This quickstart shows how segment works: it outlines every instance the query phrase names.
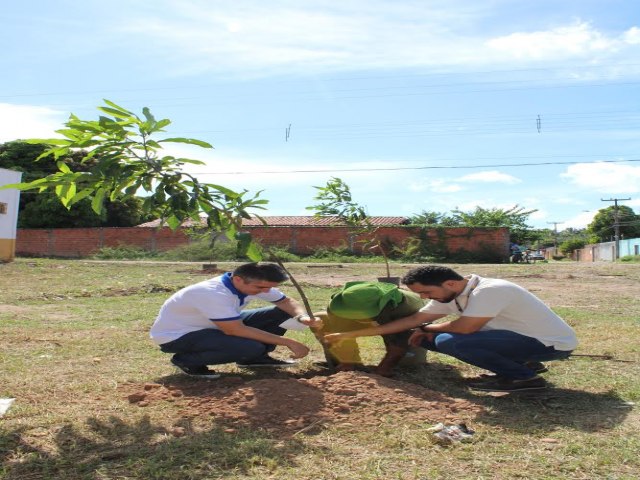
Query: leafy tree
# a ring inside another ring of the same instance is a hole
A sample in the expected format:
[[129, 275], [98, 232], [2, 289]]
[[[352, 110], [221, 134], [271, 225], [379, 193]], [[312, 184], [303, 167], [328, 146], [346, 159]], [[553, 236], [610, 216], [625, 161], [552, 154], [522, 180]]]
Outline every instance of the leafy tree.
[[452, 211], [453, 217], [458, 221], [461, 226], [472, 227], [507, 227], [510, 232], [511, 241], [518, 243], [527, 243], [532, 240], [532, 227], [527, 224], [528, 217], [537, 210], [527, 210], [523, 207], [516, 205], [509, 209], [493, 208], [487, 209], [477, 206], [474, 211], [468, 212], [464, 212], [458, 209]]
[[306, 207], [307, 210], [312, 210], [316, 212], [316, 216], [324, 216], [322, 217], [335, 216], [340, 220], [352, 226], [360, 225], [367, 217], [365, 209], [353, 201], [349, 186], [339, 178], [333, 177], [323, 187], [313, 186], [318, 191], [314, 199], [320, 202], [316, 205]]
[[538, 210], [527, 210], [523, 207], [516, 205], [509, 209], [493, 208], [487, 209], [477, 206], [474, 211], [466, 212], [455, 208], [449, 215], [438, 212], [424, 211], [420, 214], [412, 217], [412, 223], [419, 225], [432, 226], [487, 227], [491, 228], [504, 227], [509, 228], [511, 240], [516, 243], [530, 243], [539, 239], [541, 235], [526, 223], [529, 216]]
[[[587, 231], [595, 236], [599, 242], [604, 242], [613, 240], [615, 232], [614, 228], [616, 212], [615, 206], [610, 206], [599, 210], [591, 222], [587, 227]], [[620, 204], [617, 208], [617, 220], [621, 237], [628, 238], [635, 238], [640, 237], [640, 215], [637, 215], [630, 207]]]
[[314, 199], [321, 201], [316, 205], [306, 207], [306, 209], [316, 211], [315, 215], [322, 217], [332, 216], [349, 226], [354, 234], [366, 234], [373, 239], [364, 241], [364, 248], [380, 251], [384, 259], [386, 268], [386, 277], [390, 279], [389, 253], [393, 247], [388, 239], [380, 238], [376, 236], [378, 228], [371, 223], [364, 207], [353, 201], [349, 186], [340, 178], [333, 177], [322, 187], [318, 186], [314, 187], [318, 192]]
[[419, 214], [415, 215], [410, 218], [410, 222], [416, 225], [427, 226], [459, 226], [458, 221], [452, 217], [444, 213], [433, 211], [428, 211], [424, 210]]
[[[49, 228], [109, 226], [124, 227], [136, 225], [150, 219], [142, 214], [142, 200], [134, 197], [121, 201], [117, 200], [111, 201], [107, 199], [105, 203], [105, 211], [100, 215], [94, 212], [89, 199], [80, 200], [73, 209], [66, 209], [53, 192], [24, 192], [20, 197], [18, 228]], [[46, 149], [44, 145], [15, 141], [0, 145], [0, 167], [23, 172], [23, 182], [30, 182], [58, 171], [57, 163], [50, 157], [35, 161]], [[84, 165], [81, 161], [86, 152], [74, 151], [65, 160], [75, 170], [84, 171], [95, 162]]]
[[561, 243], [559, 246], [560, 251], [565, 255], [570, 255], [574, 250], [583, 249], [586, 244], [585, 240], [579, 239], [575, 239], [571, 240], [567, 240]]
[[[175, 137], [156, 139], [155, 135], [161, 132], [171, 123], [168, 119], [157, 120], [147, 107], [143, 108], [141, 117], [105, 99], [105, 105], [97, 108], [103, 113], [98, 120], [83, 120], [72, 114], [64, 128], [56, 131], [65, 138], [28, 140], [29, 144], [44, 145], [45, 149], [38, 159], [52, 158], [56, 163], [57, 171], [37, 179], [6, 187], [53, 192], [65, 207], [69, 208], [88, 198], [94, 212], [101, 216], [106, 209], [107, 201], [124, 200], [143, 194], [142, 210], [147, 214], [164, 219], [171, 228], [176, 228], [187, 218], [199, 219], [200, 212], [208, 214], [211, 228], [223, 231], [232, 239], [241, 227], [242, 218], [251, 218], [249, 208], [262, 209], [267, 200], [258, 199], [259, 193], [246, 199], [247, 190], [239, 193], [219, 185], [202, 182], [182, 169], [187, 164], [204, 164], [202, 161], [161, 154], [163, 145], [170, 143], [188, 144], [213, 149], [209, 143], [194, 139]], [[73, 152], [83, 151], [80, 163], [84, 168], [76, 168], [69, 159]]]
[[134, 226], [152, 219], [144, 215], [141, 208], [142, 200], [138, 198], [131, 198], [120, 201], [105, 200], [105, 210], [100, 214], [96, 214], [93, 210], [89, 199], [81, 200], [70, 209], [65, 208], [53, 193], [45, 192], [36, 195], [27, 202], [18, 215], [18, 228], [61, 228], [106, 227], [127, 227]]

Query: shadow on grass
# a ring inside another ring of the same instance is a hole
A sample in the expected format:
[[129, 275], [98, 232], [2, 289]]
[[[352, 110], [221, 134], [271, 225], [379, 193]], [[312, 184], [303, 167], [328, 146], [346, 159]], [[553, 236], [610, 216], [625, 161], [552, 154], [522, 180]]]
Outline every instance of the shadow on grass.
[[165, 427], [153, 425], [146, 416], [136, 421], [129, 421], [112, 415], [106, 420], [93, 417], [88, 418], [82, 429], [69, 425], [59, 427], [45, 443], [31, 437], [25, 429], [1, 433], [0, 440], [0, 477], [7, 480], [62, 479], [77, 480], [103, 478], [177, 479], [202, 478], [220, 478], [225, 475], [246, 473], [253, 469], [263, 468], [266, 473], [273, 467], [291, 463], [293, 457], [308, 448], [297, 438], [276, 441], [264, 432], [253, 430], [237, 430], [231, 435], [218, 426], [204, 432], [195, 433], [187, 419], [182, 425], [186, 435], [176, 439]]
[[552, 383], [548, 389], [538, 391], [518, 392], [508, 394], [479, 392], [468, 389], [469, 380], [462, 377], [456, 367], [447, 364], [431, 363], [400, 375], [402, 380], [419, 384], [427, 388], [438, 391], [450, 396], [464, 399], [482, 406], [486, 409], [484, 414], [477, 415], [476, 421], [490, 425], [498, 425], [506, 429], [525, 433], [551, 431], [559, 427], [566, 427], [585, 432], [595, 432], [609, 430], [622, 423], [632, 410], [632, 406], [612, 390], [598, 393], [554, 387]]
[[490, 409], [487, 413], [478, 417], [478, 421], [491, 425], [499, 425], [506, 429], [521, 432], [539, 432], [552, 431], [559, 427], [571, 428], [580, 431], [591, 433], [609, 430], [622, 423], [632, 410], [632, 406], [627, 404], [613, 391], [597, 393], [559, 388], [551, 388], [540, 392], [508, 394], [502, 397], [486, 396], [480, 400]]

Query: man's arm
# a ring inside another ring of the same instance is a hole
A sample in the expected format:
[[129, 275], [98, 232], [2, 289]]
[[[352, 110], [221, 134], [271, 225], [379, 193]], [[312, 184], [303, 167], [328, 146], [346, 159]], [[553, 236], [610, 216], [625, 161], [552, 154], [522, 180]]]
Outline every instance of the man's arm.
[[295, 300], [289, 297], [286, 297], [276, 302], [273, 302], [273, 304], [290, 315], [292, 317], [299, 315], [306, 315], [306, 312], [302, 304]]
[[304, 317], [298, 319], [299, 322], [311, 328], [318, 328], [322, 326], [321, 320], [314, 318], [309, 318], [307, 313], [302, 304], [299, 302], [289, 297], [286, 297], [277, 302], [272, 302], [275, 306], [284, 311], [293, 317], [300, 316]]
[[477, 331], [490, 320], [495, 317], [472, 317], [462, 316], [457, 319], [450, 321], [437, 324], [433, 324], [423, 325], [418, 329], [412, 333], [408, 343], [415, 347], [419, 346], [425, 338], [430, 342], [433, 342], [435, 333], [455, 333], [466, 334], [473, 333]]
[[421, 327], [421, 330], [426, 333], [456, 333], [467, 334], [476, 332], [489, 321], [494, 317], [474, 317], [462, 316], [457, 319], [436, 324], [432, 324]]
[[293, 353], [292, 358], [301, 358], [305, 356], [309, 353], [309, 348], [293, 339], [272, 334], [246, 325], [240, 320], [230, 320], [226, 321], [212, 321], [224, 334], [246, 338], [258, 341], [265, 344], [282, 345], [287, 347]]
[[427, 322], [431, 322], [446, 316], [446, 314], [432, 314], [424, 312], [417, 312], [409, 316], [385, 324], [348, 332], [329, 334], [324, 337], [326, 341], [332, 342], [350, 338], [356, 338], [366, 336], [384, 335], [409, 330]]

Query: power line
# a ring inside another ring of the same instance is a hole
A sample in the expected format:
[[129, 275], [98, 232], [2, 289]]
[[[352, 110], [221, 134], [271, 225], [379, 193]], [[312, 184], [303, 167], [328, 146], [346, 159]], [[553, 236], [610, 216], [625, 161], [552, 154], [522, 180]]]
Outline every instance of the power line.
[[221, 171], [211, 172], [199, 172], [199, 174], [233, 175], [254, 174], [269, 174], [312, 173], [354, 172], [392, 171], [415, 170], [446, 169], [465, 169], [486, 168], [509, 167], [541, 166], [548, 165], [561, 165], [580, 164], [587, 163], [591, 164], [596, 163], [612, 163], [635, 162], [640, 162], [640, 159], [628, 159], [626, 160], [601, 160], [594, 162], [575, 161], [559, 162], [545, 162], [531, 163], [509, 164], [460, 165], [442, 165], [414, 167], [398, 167], [378, 168], [320, 169], [298, 170], [253, 171], [219, 172]]

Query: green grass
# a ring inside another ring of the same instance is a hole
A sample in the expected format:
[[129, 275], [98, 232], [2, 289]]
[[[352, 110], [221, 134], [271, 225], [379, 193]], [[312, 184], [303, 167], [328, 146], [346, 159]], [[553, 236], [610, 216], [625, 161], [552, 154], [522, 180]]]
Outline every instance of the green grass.
[[[460, 379], [480, 372], [443, 355], [430, 354], [428, 366], [402, 371], [397, 378], [484, 406], [484, 411], [470, 425], [477, 432], [472, 443], [442, 447], [430, 441], [430, 423], [381, 418], [379, 429], [328, 424], [313, 434], [282, 437], [256, 430], [239, 430], [231, 436], [210, 418], [192, 418], [174, 404], [162, 401], [142, 408], [130, 404], [118, 389], [127, 382], [145, 383], [175, 374], [167, 359], [148, 339], [148, 330], [162, 302], [176, 289], [205, 278], [198, 264], [109, 263], [105, 262], [19, 259], [13, 263], [0, 265], [0, 396], [17, 398], [11, 410], [0, 420], [0, 478], [5, 479], [284, 479], [513, 479], [633, 479], [640, 470], [640, 418], [637, 403], [640, 399], [640, 264], [588, 264], [555, 262], [526, 265], [455, 265], [461, 273], [475, 273], [506, 278], [533, 290], [576, 328], [581, 342], [576, 354], [613, 356], [610, 360], [587, 356], [552, 363], [547, 377], [556, 388], [543, 395], [497, 396], [472, 394]], [[309, 266], [299, 263], [288, 265], [308, 294], [314, 309], [322, 309], [341, 282], [353, 279], [374, 279], [381, 274], [381, 265]], [[379, 337], [360, 340], [365, 360], [374, 364], [384, 352]], [[311, 358], [302, 362], [302, 372], [314, 373], [311, 360], [321, 360], [321, 351], [308, 331], [292, 334], [313, 347]], [[182, 425], [189, 434], [178, 438], [168, 433], [173, 426]], [[392, 273], [400, 276], [411, 265], [393, 264]], [[285, 292], [296, 298], [295, 289], [287, 283]], [[235, 367], [222, 366], [220, 370], [232, 372]], [[219, 265], [230, 270], [235, 263]]]

